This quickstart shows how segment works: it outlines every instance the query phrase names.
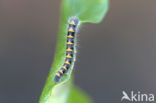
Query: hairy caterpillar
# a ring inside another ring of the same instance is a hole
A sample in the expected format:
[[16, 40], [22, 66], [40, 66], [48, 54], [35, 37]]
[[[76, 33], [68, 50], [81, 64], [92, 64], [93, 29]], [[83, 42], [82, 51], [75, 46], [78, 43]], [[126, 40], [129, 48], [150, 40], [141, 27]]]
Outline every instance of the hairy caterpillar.
[[62, 66], [58, 72], [56, 74], [54, 80], [55, 82], [59, 82], [62, 77], [63, 77], [65, 73], [67, 73], [70, 68], [71, 68], [71, 64], [72, 64], [74, 60], [73, 61], [74, 57], [73, 59], [74, 53], [74, 48], [75, 50], [74, 46], [76, 42], [75, 39], [76, 36], [75, 36], [78, 26], [79, 22], [78, 18], [74, 17], [72, 17], [69, 19], [67, 35], [66, 50], [66, 55], [65, 60]]

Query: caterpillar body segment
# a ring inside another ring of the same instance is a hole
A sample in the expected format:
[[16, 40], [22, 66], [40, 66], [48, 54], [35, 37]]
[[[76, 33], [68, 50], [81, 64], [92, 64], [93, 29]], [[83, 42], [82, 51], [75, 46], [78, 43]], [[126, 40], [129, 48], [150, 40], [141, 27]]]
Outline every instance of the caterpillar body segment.
[[67, 73], [69, 69], [70, 69], [73, 62], [75, 61], [73, 57], [75, 54], [75, 52], [74, 52], [76, 48], [75, 47], [75, 42], [76, 44], [75, 37], [76, 37], [75, 34], [76, 34], [79, 22], [78, 18], [73, 17], [72, 16], [69, 20], [67, 32], [67, 38], [66, 47], [66, 51], [65, 51], [66, 53], [65, 60], [61, 68], [60, 69], [56, 74], [54, 80], [55, 82], [59, 82], [62, 77], [63, 77], [65, 73]]

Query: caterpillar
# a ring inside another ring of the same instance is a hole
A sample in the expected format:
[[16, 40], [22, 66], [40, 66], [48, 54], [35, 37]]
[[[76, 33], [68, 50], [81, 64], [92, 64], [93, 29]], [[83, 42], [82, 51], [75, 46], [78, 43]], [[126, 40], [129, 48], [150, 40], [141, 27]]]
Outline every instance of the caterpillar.
[[58, 72], [56, 72], [56, 74], [54, 78], [55, 83], [56, 82], [59, 82], [62, 77], [63, 77], [65, 73], [67, 73], [69, 69], [70, 69], [72, 64], [74, 60], [74, 49], [76, 41], [75, 40], [76, 35], [74, 34], [76, 34], [79, 22], [79, 19], [75, 17], [71, 17], [69, 20], [68, 25], [67, 34], [66, 49], [66, 53], [65, 60], [62, 66]]

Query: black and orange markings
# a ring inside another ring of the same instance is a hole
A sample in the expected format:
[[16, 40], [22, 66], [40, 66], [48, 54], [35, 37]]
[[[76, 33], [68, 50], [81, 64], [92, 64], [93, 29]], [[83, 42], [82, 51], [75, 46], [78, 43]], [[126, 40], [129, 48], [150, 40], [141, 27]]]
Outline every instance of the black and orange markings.
[[66, 53], [65, 60], [61, 68], [56, 74], [54, 80], [55, 82], [59, 82], [62, 77], [63, 77], [65, 73], [67, 73], [69, 69], [70, 69], [73, 62], [74, 49], [75, 41], [75, 37], [76, 31], [78, 27], [79, 21], [77, 18], [73, 17], [72, 16], [69, 20], [69, 23], [67, 33], [67, 38], [66, 47], [66, 51], [65, 51]]

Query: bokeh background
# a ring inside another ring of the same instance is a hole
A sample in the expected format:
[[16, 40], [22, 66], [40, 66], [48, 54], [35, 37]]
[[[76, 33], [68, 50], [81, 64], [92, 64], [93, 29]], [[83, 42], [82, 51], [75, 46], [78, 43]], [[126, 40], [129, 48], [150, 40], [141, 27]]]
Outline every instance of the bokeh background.
[[[75, 83], [92, 97], [96, 103], [119, 103], [122, 95], [122, 89], [129, 93], [131, 90], [140, 91], [144, 93], [152, 93], [156, 94], [156, 22], [156, 0], [112, 0], [110, 3], [110, 8], [108, 13], [103, 22], [97, 25], [95, 24], [87, 24], [82, 26], [78, 35], [79, 41], [77, 62], [74, 70], [75, 78]], [[37, 103], [39, 98], [51, 65], [53, 61], [54, 54], [56, 43], [57, 34], [59, 19], [59, 14], [60, 0], [0, 0], [0, 103]]]

